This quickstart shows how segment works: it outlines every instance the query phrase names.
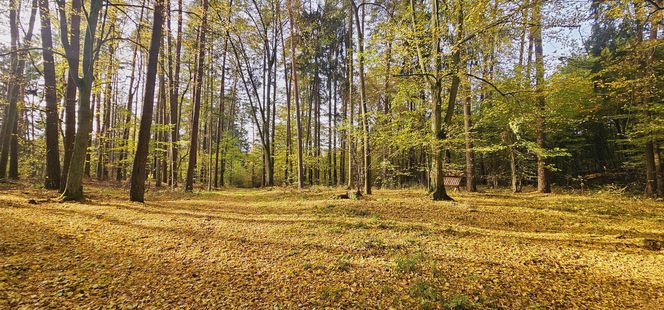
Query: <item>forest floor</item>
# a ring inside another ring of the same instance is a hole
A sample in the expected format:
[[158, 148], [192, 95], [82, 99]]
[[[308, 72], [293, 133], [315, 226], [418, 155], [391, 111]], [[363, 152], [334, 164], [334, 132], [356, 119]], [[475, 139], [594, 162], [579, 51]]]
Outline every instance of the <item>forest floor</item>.
[[374, 194], [359, 201], [330, 199], [342, 189], [313, 188], [302, 192], [285, 188], [263, 189], [230, 189], [192, 194], [150, 190], [144, 204], [127, 202], [127, 190], [116, 184], [87, 184], [88, 198], [85, 202], [57, 202], [57, 193], [38, 189], [24, 183], [0, 184], [0, 308], [99, 308], [105, 305], [114, 308], [333, 308], [624, 308], [661, 309], [664, 304], [664, 252], [660, 248], [664, 239], [664, 203], [620, 196], [522, 193], [514, 195], [505, 191], [487, 191], [480, 193], [453, 193], [456, 202], [431, 202], [422, 190], [376, 190]]

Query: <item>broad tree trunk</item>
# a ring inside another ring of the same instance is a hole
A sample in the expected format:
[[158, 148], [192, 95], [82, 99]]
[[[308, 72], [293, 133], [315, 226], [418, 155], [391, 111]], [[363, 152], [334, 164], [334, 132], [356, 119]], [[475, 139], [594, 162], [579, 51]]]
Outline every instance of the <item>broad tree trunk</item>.
[[39, 0], [40, 12], [43, 65], [44, 81], [45, 85], [46, 115], [46, 128], [45, 132], [46, 138], [46, 175], [44, 185], [46, 189], [60, 189], [60, 167], [58, 133], [59, 120], [57, 110], [57, 103], [55, 63], [52, 49], [53, 47], [49, 8], [49, 4], [47, 0]]

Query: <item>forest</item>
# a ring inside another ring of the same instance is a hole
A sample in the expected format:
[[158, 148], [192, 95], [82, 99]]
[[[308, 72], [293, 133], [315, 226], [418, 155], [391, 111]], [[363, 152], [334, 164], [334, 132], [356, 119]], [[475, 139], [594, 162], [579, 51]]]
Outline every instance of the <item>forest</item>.
[[0, 22], [0, 308], [366, 308], [433, 309], [574, 308], [658, 308], [664, 304], [664, 99], [664, 0], [1, 0]]

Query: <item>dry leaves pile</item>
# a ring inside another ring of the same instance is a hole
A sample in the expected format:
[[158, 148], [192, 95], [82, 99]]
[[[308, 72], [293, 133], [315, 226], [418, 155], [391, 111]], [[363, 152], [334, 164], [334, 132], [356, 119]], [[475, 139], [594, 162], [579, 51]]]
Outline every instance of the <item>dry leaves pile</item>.
[[29, 188], [25, 183], [0, 186], [0, 308], [84, 307], [139, 308], [150, 306], [161, 308], [187, 307], [196, 308], [444, 308], [655, 308], [664, 306], [664, 252], [650, 245], [664, 241], [664, 203], [611, 196], [589, 196], [524, 194], [514, 195], [501, 192], [456, 195], [457, 202], [430, 202], [420, 190], [381, 190], [359, 201], [330, 199], [335, 190], [313, 189], [300, 193], [287, 189], [257, 190], [228, 189], [215, 193], [190, 194], [150, 191], [146, 204], [128, 203], [126, 191], [110, 185], [89, 185], [90, 199], [82, 203], [58, 203], [56, 193]]

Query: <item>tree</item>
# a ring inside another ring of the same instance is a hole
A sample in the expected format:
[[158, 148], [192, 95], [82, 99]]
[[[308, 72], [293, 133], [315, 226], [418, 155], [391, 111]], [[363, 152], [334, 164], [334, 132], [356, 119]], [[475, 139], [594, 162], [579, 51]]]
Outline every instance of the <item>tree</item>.
[[201, 95], [204, 71], [205, 54], [206, 46], [206, 39], [208, 12], [208, 0], [201, 0], [203, 9], [202, 18], [202, 22], [199, 28], [197, 47], [198, 52], [194, 85], [194, 102], [192, 122], [191, 140], [189, 152], [189, 159], [185, 187], [185, 191], [193, 191], [193, 182], [197, 159], [198, 143], [198, 138], [199, 118], [201, 102]]
[[[63, 142], [64, 142], [64, 156], [60, 186], [60, 190], [64, 191], [71, 161], [74, 146], [76, 131], [76, 104], [77, 88], [75, 78], [78, 78], [78, 65], [73, 73], [69, 72], [67, 75], [67, 83], [65, 93], [65, 130]], [[70, 57], [74, 63], [79, 63], [80, 45], [80, 27], [81, 5], [81, 0], [71, 0], [71, 10], [69, 27], [67, 27], [67, 21], [64, 1], [58, 1], [59, 14], [60, 18], [60, 35], [67, 35], [67, 29], [69, 29], [69, 51], [65, 53]]]
[[546, 156], [543, 154], [546, 147], [545, 120], [545, 108], [546, 104], [544, 72], [544, 61], [542, 37], [542, 20], [541, 16], [542, 0], [534, 0], [532, 15], [534, 25], [531, 29], [531, 36], [534, 42], [535, 52], [535, 59], [537, 106], [536, 128], [537, 142], [539, 149], [537, 156], [537, 186], [539, 192], [546, 193], [552, 192], [549, 182], [548, 169], [546, 162]]
[[293, 88], [292, 91], [295, 102], [296, 125], [297, 141], [297, 161], [298, 183], [298, 188], [301, 189], [304, 187], [304, 169], [303, 164], [302, 141], [301, 113], [299, 95], [298, 81], [296, 59], [297, 35], [295, 31], [296, 28], [293, 10], [292, 0], [287, 0], [289, 18], [290, 38], [291, 73], [292, 83]]
[[11, 54], [10, 77], [7, 88], [9, 105], [6, 110], [4, 122], [0, 134], [1, 145], [0, 146], [0, 179], [4, 179], [7, 175], [7, 165], [11, 155], [11, 161], [9, 164], [9, 177], [13, 179], [18, 179], [18, 143], [17, 139], [18, 115], [18, 102], [23, 99], [20, 96], [24, 81], [25, 59], [26, 59], [27, 47], [32, 38], [37, 8], [37, 0], [32, 0], [31, 13], [28, 28], [23, 43], [19, 48], [19, 29], [20, 23], [18, 15], [19, 3], [15, 0], [11, 0], [9, 4], [10, 40], [11, 38]]
[[44, 88], [46, 104], [46, 169], [45, 188], [50, 189], [60, 189], [60, 167], [58, 133], [59, 119], [57, 111], [57, 104], [55, 63], [53, 53], [52, 35], [51, 30], [49, 5], [47, 0], [39, 0], [40, 12], [41, 32], [42, 50], [44, 73]]
[[100, 17], [100, 12], [103, 5], [103, 1], [91, 1], [89, 9], [85, 18], [87, 21], [88, 25], [85, 35], [83, 49], [82, 72], [83, 76], [79, 77], [78, 67], [79, 65], [78, 59], [70, 46], [67, 34], [66, 17], [63, 9], [65, 5], [64, 0], [58, 0], [60, 7], [61, 28], [61, 38], [65, 51], [69, 70], [69, 74], [73, 77], [79, 92], [79, 100], [77, 124], [77, 130], [69, 170], [67, 177], [67, 183], [62, 195], [62, 200], [79, 200], [84, 197], [83, 190], [83, 179], [85, 162], [91, 125], [90, 101], [93, 81], [94, 81], [94, 64], [98, 53], [99, 45], [95, 46], [96, 40], [97, 25]]
[[150, 132], [154, 103], [155, 84], [157, 72], [157, 68], [160, 49], [162, 38], [162, 29], [164, 17], [164, 5], [163, 0], [156, 0], [154, 11], [153, 22], [146, 75], [145, 89], [143, 106], [137, 146], [132, 169], [130, 196], [130, 201], [144, 202], [144, 197], [146, 174], [146, 163], [149, 149], [150, 137]]

